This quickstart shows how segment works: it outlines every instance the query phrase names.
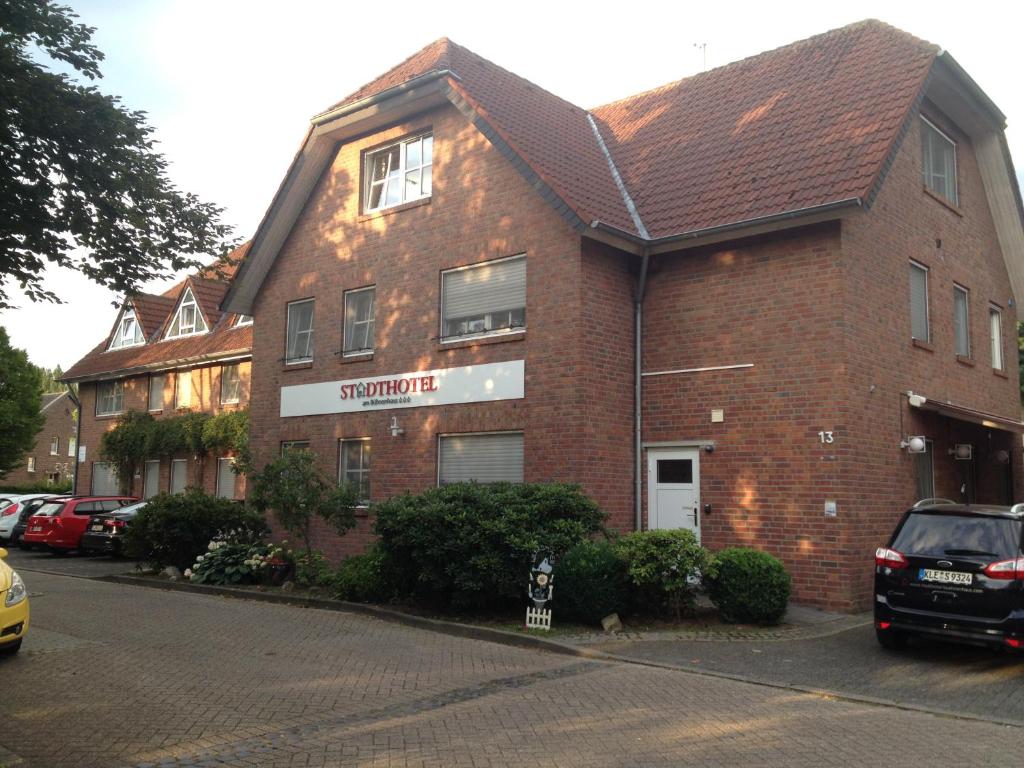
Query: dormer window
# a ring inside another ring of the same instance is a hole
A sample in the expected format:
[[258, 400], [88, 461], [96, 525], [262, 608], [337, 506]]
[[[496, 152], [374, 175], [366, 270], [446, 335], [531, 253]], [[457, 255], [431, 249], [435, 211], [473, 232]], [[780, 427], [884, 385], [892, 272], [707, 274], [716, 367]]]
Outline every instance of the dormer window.
[[115, 330], [108, 350], [112, 350], [144, 344], [145, 338], [136, 317], [135, 310], [128, 306], [123, 312]]
[[183, 293], [182, 298], [165, 338], [169, 339], [206, 333], [208, 328], [195, 300], [191, 288], [186, 287]]
[[365, 209], [368, 213], [424, 198], [430, 197], [432, 189], [432, 134], [427, 134], [403, 141], [365, 155], [364, 177], [365, 191]]
[[253, 317], [250, 315], [239, 315], [234, 327], [242, 327], [249, 326], [253, 325]]

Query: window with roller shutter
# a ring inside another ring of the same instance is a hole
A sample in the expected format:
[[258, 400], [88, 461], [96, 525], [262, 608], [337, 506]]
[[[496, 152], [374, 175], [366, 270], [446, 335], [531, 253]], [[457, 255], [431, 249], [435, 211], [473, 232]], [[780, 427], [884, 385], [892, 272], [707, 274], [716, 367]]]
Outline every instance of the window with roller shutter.
[[475, 481], [480, 483], [507, 482], [522, 483], [524, 478], [524, 441], [522, 432], [495, 432], [471, 434], [443, 435], [439, 436], [439, 464], [438, 473], [439, 485], [461, 482]]

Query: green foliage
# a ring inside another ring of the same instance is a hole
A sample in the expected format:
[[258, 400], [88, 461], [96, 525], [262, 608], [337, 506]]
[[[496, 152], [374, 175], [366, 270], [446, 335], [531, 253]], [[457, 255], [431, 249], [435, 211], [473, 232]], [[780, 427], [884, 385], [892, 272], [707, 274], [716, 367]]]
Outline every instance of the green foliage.
[[307, 587], [332, 586], [335, 578], [334, 570], [328, 562], [322, 552], [315, 550], [296, 553], [292, 556], [295, 567], [295, 582], [298, 586]]
[[100, 453], [102, 457], [113, 464], [117, 471], [122, 490], [129, 488], [133, 476], [148, 455], [146, 450], [156, 423], [151, 414], [129, 411], [119, 419], [115, 428], [103, 434], [100, 443]]
[[524, 601], [530, 565], [534, 554], [544, 549], [557, 557], [600, 530], [604, 517], [596, 505], [575, 486], [562, 484], [458, 483], [428, 490], [419, 495], [405, 494], [375, 505], [376, 519], [375, 528], [399, 596], [426, 600], [436, 605], [474, 609], [500, 607]]
[[207, 551], [208, 544], [219, 535], [231, 532], [239, 539], [260, 540], [266, 533], [266, 523], [261, 515], [244, 506], [228, 500], [206, 494], [197, 489], [190, 489], [180, 494], [161, 494], [148, 501], [125, 531], [125, 552], [130, 556], [148, 563], [155, 568], [174, 566], [183, 570], [191, 565], [199, 555]]
[[315, 569], [312, 545], [312, 527], [314, 518], [320, 518], [341, 536], [355, 525], [354, 510], [358, 503], [357, 494], [347, 486], [339, 486], [323, 472], [319, 465], [317, 454], [302, 450], [286, 452], [252, 476], [253, 490], [252, 497], [253, 505], [260, 511], [272, 511], [280, 525], [291, 534], [302, 538], [306, 549], [306, 567], [311, 571]]
[[786, 611], [791, 588], [791, 579], [781, 561], [766, 552], [748, 548], [727, 548], [713, 554], [706, 574], [705, 583], [712, 601], [725, 621], [762, 624], [777, 624]]
[[[48, 394], [62, 393], [67, 391], [67, 386], [58, 380], [64, 374], [60, 364], [51, 369], [43, 367], [37, 367], [40, 373], [42, 392]], [[72, 385], [72, 389], [77, 390], [77, 385]]]
[[185, 571], [185, 575], [192, 583], [225, 585], [230, 584], [247, 584], [259, 582], [264, 569], [263, 562], [259, 557], [265, 553], [267, 545], [229, 538], [228, 540], [212, 541], [208, 544], [207, 551], [198, 555], [190, 571]]
[[566, 618], [590, 624], [599, 624], [603, 618], [613, 613], [625, 613], [629, 603], [629, 584], [626, 564], [618, 555], [614, 546], [606, 540], [588, 541], [577, 544], [557, 562], [555, 569], [553, 604], [556, 611]]
[[40, 482], [25, 484], [6, 484], [0, 485], [0, 494], [6, 493], [11, 495], [44, 493], [57, 494], [69, 493], [71, 490], [71, 479], [58, 483]]
[[394, 596], [394, 590], [391, 581], [391, 567], [382, 548], [375, 544], [364, 554], [347, 557], [341, 564], [336, 573], [334, 582], [335, 596], [339, 599], [357, 602], [386, 602]]
[[[198, 264], [195, 257], [226, 250], [229, 227], [218, 222], [222, 210], [177, 190], [167, 176], [167, 161], [154, 150], [154, 139], [142, 113], [125, 109], [120, 102], [87, 83], [100, 77], [101, 52], [91, 43], [92, 29], [78, 22], [70, 9], [47, 0], [5, 0], [0, 9], [0, 191], [0, 309], [8, 305], [7, 284], [16, 282], [32, 300], [60, 300], [42, 285], [46, 262], [68, 267], [118, 292], [132, 294], [149, 281]], [[47, 57], [74, 71], [71, 75], [49, 69]]]
[[235, 465], [238, 472], [244, 472], [251, 464], [249, 445], [249, 409], [243, 409], [223, 412], [209, 418], [202, 427], [202, 443], [206, 451], [215, 455], [233, 453], [236, 457]]
[[[38, 368], [30, 363], [26, 352], [12, 347], [5, 329], [0, 327], [0, 478], [22, 464], [25, 455], [34, 445], [36, 436], [43, 426], [45, 420], [41, 412], [41, 382]], [[0, 245], [0, 265], [4, 248]], [[5, 225], [0, 220], [0, 230]], [[0, 42], [0, 52], [4, 48]], [[0, 234], [0, 244], [4, 240]], [[4, 98], [0, 95], [0, 104]], [[0, 303], [3, 297], [0, 292]]]
[[692, 610], [695, 594], [695, 587], [707, 566], [707, 552], [699, 545], [692, 531], [678, 529], [674, 530], [653, 530], [633, 532], [618, 540], [616, 547], [618, 554], [627, 563], [627, 573], [632, 584], [641, 591], [650, 591], [663, 597], [666, 603], [677, 619], [684, 613]]

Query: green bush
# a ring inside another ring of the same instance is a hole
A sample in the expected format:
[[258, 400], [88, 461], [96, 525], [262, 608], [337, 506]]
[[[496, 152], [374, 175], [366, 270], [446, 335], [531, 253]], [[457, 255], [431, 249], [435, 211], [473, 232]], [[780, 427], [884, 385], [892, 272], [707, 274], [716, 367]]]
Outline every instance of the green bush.
[[568, 551], [555, 565], [553, 606], [558, 613], [566, 618], [590, 624], [599, 624], [602, 619], [612, 613], [624, 613], [629, 603], [629, 585], [625, 562], [619, 556], [611, 543], [603, 540], [581, 542]]
[[380, 537], [380, 546], [388, 561], [398, 596], [425, 600], [436, 606], [463, 609], [486, 609], [504, 607], [524, 601], [533, 554], [543, 550], [558, 557], [602, 528], [603, 516], [596, 504], [576, 486], [562, 484], [460, 483], [431, 489], [419, 495], [406, 494], [375, 505], [375, 531]]
[[149, 500], [125, 531], [125, 551], [127, 555], [143, 561], [155, 568], [174, 566], [182, 570], [192, 565], [198, 556], [207, 551], [209, 543], [222, 533], [236, 532], [236, 538], [257, 541], [267, 533], [267, 527], [264, 518], [243, 505], [207, 494], [197, 489], [190, 489], [180, 494], [161, 494]]
[[198, 555], [190, 570], [184, 572], [185, 577], [194, 583], [207, 584], [246, 584], [258, 582], [261, 578], [264, 568], [262, 557], [268, 549], [267, 545], [245, 540], [232, 540], [210, 541], [205, 553]]
[[786, 611], [791, 588], [791, 579], [781, 561], [766, 552], [748, 548], [727, 548], [713, 554], [705, 581], [710, 597], [724, 621], [763, 624], [777, 624]]
[[35, 494], [51, 494], [56, 495], [69, 493], [71, 490], [71, 480], [52, 483], [46, 481], [26, 484], [16, 484], [0, 485], [0, 494], [20, 495]]
[[374, 545], [366, 553], [349, 557], [343, 560], [335, 575], [335, 596], [339, 599], [360, 602], [386, 602], [394, 595], [390, 585], [390, 573], [386, 557], [379, 545]]
[[692, 611], [696, 587], [708, 564], [708, 554], [699, 544], [691, 531], [681, 529], [669, 530], [653, 530], [633, 532], [618, 540], [615, 551], [625, 561], [630, 582], [648, 599], [650, 595], [659, 596], [678, 620], [684, 612]]

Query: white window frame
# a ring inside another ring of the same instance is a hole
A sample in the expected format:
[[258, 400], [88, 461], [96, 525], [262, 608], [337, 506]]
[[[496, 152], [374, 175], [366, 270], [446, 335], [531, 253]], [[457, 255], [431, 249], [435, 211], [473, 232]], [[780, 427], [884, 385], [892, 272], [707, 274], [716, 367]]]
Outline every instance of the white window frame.
[[989, 324], [990, 346], [991, 362], [993, 370], [1004, 371], [1005, 367], [1005, 353], [1002, 328], [1002, 312], [1001, 308], [993, 304], [989, 304]]
[[[164, 408], [165, 376], [162, 372], [158, 374], [151, 374], [149, 377], [149, 385], [147, 393], [147, 410], [152, 413], [157, 412], [161, 412]], [[157, 380], [159, 380], [159, 408], [153, 408], [154, 385]]]
[[[363, 507], [368, 506], [372, 492], [372, 443], [370, 437], [360, 437], [356, 438], [339, 438], [338, 481], [339, 485], [345, 483], [349, 470], [359, 474], [361, 486], [365, 478], [367, 494], [365, 498], [359, 498], [359, 505]], [[361, 443], [363, 448], [360, 452], [360, 463], [358, 468], [350, 469], [347, 464], [346, 444]], [[365, 450], [367, 446], [371, 447], [369, 453]]]
[[124, 307], [108, 347], [108, 351], [143, 345], [147, 342], [133, 307]]
[[924, 274], [924, 301], [926, 337], [921, 339], [913, 335], [913, 306], [912, 301], [910, 306], [911, 316], [911, 337], [926, 343], [931, 343], [930, 322], [930, 269], [926, 266], [912, 259], [909, 262], [911, 269], [918, 269]]
[[[364, 212], [369, 213], [388, 209], [407, 203], [430, 198], [432, 194], [432, 172], [433, 138], [432, 132], [425, 132], [392, 143], [365, 153], [363, 161], [364, 195]], [[384, 154], [388, 155], [388, 165], [383, 179], [375, 180], [373, 176], [375, 159]], [[407, 195], [406, 175], [419, 173], [419, 195]], [[420, 149], [420, 164], [415, 166], [408, 165], [408, 146], [419, 143]], [[393, 181], [399, 185], [399, 200], [388, 203], [387, 198], [390, 185]], [[395, 147], [399, 147], [399, 167], [392, 170], [390, 154]], [[375, 207], [371, 204], [374, 188], [381, 187], [380, 202]], [[430, 179], [428, 191], [424, 192], [423, 177], [428, 170]], [[425, 146], [429, 139], [431, 160], [425, 163]]]
[[952, 149], [953, 160], [952, 179], [952, 197], [946, 194], [946, 190], [938, 190], [932, 185], [930, 176], [935, 176], [928, 173], [928, 166], [923, 159], [927, 144], [926, 132], [922, 131], [922, 174], [925, 186], [931, 191], [956, 206], [959, 205], [958, 169], [957, 142], [931, 121], [922, 115], [920, 120], [940, 138], [947, 142]]
[[235, 324], [235, 327], [245, 327], [253, 325], [253, 316], [243, 314], [238, 316], [238, 318]]
[[[953, 287], [954, 299], [953, 305], [954, 311], [953, 325], [954, 333], [954, 349], [956, 354], [960, 357], [970, 359], [972, 355], [972, 351], [970, 317], [970, 290], [959, 284], [954, 283]], [[957, 310], [957, 295], [963, 295], [964, 299], [964, 331], [966, 342], [966, 351], [961, 351], [959, 347], [959, 340], [957, 332], [958, 325]]]
[[[96, 391], [95, 416], [107, 416], [118, 415], [124, 412], [124, 385], [122, 380], [118, 379], [97, 382]], [[111, 386], [112, 392], [109, 398], [105, 398], [102, 394], [103, 387]], [[104, 399], [110, 399], [110, 410], [101, 410], [101, 404]]]
[[525, 474], [525, 434], [523, 430], [494, 430], [490, 431], [461, 433], [441, 433], [437, 435], [436, 450], [436, 485], [441, 488], [442, 462], [442, 441], [446, 438], [462, 438], [495, 435], [519, 435], [523, 437], [524, 443], [524, 476]]
[[190, 370], [178, 371], [175, 374], [175, 383], [174, 402], [175, 410], [192, 408], [192, 371]]
[[36, 459], [33, 455], [29, 457], [27, 457], [27, 464], [26, 469], [28, 473], [36, 473]]
[[[237, 474], [233, 471], [232, 467], [234, 460], [232, 457], [219, 457], [217, 461], [217, 470], [216, 493], [218, 497], [231, 500], [235, 499], [237, 484]], [[226, 496], [221, 484], [222, 474], [222, 468], [225, 462], [229, 465], [228, 470], [232, 478], [230, 493]]]
[[[220, 401], [221, 405], [238, 404], [241, 400], [241, 381], [240, 364], [236, 363], [229, 363], [221, 366], [220, 377]], [[233, 399], [225, 399], [225, 394], [226, 372], [229, 369], [235, 369], [235, 394]]]
[[[308, 298], [287, 303], [286, 316], [286, 336], [285, 364], [301, 364], [313, 361], [315, 352], [315, 298]], [[304, 304], [311, 304], [312, 308], [310, 320], [310, 327], [306, 330], [296, 332], [296, 341], [299, 335], [306, 335], [308, 355], [301, 357], [290, 357], [290, 348], [292, 313], [292, 309]]]
[[76, 457], [77, 442], [77, 438], [73, 436], [68, 438], [68, 448], [67, 457]]
[[[342, 336], [343, 346], [342, 353], [343, 357], [359, 356], [373, 353], [375, 348], [376, 285], [372, 285], [360, 288], [348, 290], [343, 293], [343, 331]], [[370, 301], [370, 319], [349, 321], [349, 300], [357, 296], [368, 292], [371, 296]], [[360, 331], [364, 340], [369, 342], [367, 346], [348, 348], [350, 329], [354, 338]], [[350, 328], [355, 325], [355, 329]]]
[[59, 436], [54, 436], [50, 442], [50, 456], [59, 456]]
[[[207, 333], [208, 329], [205, 319], [190, 287], [186, 286], [164, 338], [171, 339], [200, 335]], [[191, 324], [186, 325], [183, 320], [185, 308], [190, 308], [192, 312], [192, 320]], [[176, 333], [174, 330], [176, 323], [178, 327]]]
[[[171, 459], [168, 488], [170, 493], [174, 494], [183, 492], [189, 487], [188, 472], [188, 459]], [[184, 481], [181, 489], [176, 491], [174, 488], [175, 466], [180, 464], [184, 466]]]
[[[160, 492], [159, 485], [159, 477], [161, 466], [161, 459], [153, 459], [151, 460], [146, 460], [144, 464], [143, 483], [142, 494], [144, 499], [149, 499], [156, 495]], [[150, 487], [150, 477], [154, 477], [153, 486], [156, 490], [151, 494], [149, 493]]]
[[504, 313], [486, 313], [483, 317], [485, 329], [478, 332], [470, 332], [454, 335], [446, 335], [445, 286], [445, 275], [472, 270], [489, 268], [499, 264], [520, 260], [526, 261], [527, 254], [522, 253], [514, 255], [441, 271], [440, 300], [440, 325], [439, 338], [442, 344], [448, 344], [468, 340], [525, 333], [527, 326], [526, 301], [525, 292], [526, 288], [524, 284], [523, 325], [494, 329], [492, 315]]

